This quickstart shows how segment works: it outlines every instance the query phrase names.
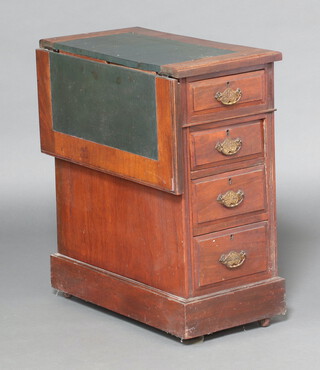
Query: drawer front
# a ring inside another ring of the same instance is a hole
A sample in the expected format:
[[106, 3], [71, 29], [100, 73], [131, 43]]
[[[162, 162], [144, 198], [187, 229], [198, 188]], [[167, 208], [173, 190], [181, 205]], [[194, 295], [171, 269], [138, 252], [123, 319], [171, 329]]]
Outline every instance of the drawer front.
[[224, 163], [231, 160], [238, 159], [242, 159], [247, 156], [263, 154], [263, 120], [259, 120], [243, 124], [226, 126], [226, 127], [195, 132], [191, 133], [190, 147], [191, 157], [191, 167], [194, 169], [199, 166], [208, 165], [220, 162]]
[[201, 287], [220, 282], [266, 271], [268, 267], [267, 222], [241, 227], [217, 233], [208, 234], [194, 239], [195, 243], [195, 259], [197, 275], [196, 278], [198, 287]]
[[192, 189], [193, 217], [195, 225], [227, 218], [247, 213], [261, 211], [266, 208], [265, 170], [263, 166], [256, 166], [250, 169], [246, 169], [228, 172], [218, 175], [199, 179], [192, 181]]
[[198, 81], [190, 82], [188, 86], [188, 96], [189, 114], [193, 115], [211, 113], [215, 113], [223, 111], [231, 111], [250, 106], [264, 104], [266, 101], [266, 74], [265, 70], [257, 70], [259, 71], [248, 72], [239, 74], [220, 77]]

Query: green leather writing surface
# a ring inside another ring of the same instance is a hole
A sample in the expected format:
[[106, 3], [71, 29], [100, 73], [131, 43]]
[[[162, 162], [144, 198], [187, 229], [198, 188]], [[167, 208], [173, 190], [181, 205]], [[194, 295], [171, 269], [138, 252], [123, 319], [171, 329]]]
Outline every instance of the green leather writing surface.
[[60, 50], [108, 61], [130, 67], [159, 72], [161, 65], [176, 63], [232, 53], [233, 51], [179, 41], [129, 32], [125, 33], [71, 40], [54, 44], [54, 48]]
[[158, 159], [158, 147], [155, 90], [155, 76], [152, 74], [126, 68], [50, 52], [50, 65], [53, 123], [53, 129], [59, 132], [112, 147], [156, 160]]

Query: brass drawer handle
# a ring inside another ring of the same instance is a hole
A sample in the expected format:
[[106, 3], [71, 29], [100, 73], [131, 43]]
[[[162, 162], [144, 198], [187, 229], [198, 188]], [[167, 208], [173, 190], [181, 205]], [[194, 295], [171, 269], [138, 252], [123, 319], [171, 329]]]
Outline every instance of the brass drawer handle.
[[240, 189], [236, 192], [232, 190], [227, 191], [225, 194], [219, 194], [217, 198], [217, 201], [224, 206], [228, 208], [232, 208], [237, 206], [241, 204], [244, 198], [244, 192]]
[[232, 251], [227, 254], [227, 255], [222, 254], [219, 260], [219, 262], [226, 266], [227, 268], [231, 269], [239, 267], [243, 264], [246, 258], [246, 253], [243, 251], [238, 252], [234, 251]]
[[215, 95], [216, 100], [220, 102], [225, 105], [231, 105], [235, 104], [240, 100], [242, 96], [242, 92], [240, 88], [238, 88], [235, 90], [229, 87], [229, 82], [227, 82], [227, 88], [221, 93], [222, 92], [217, 92]]
[[242, 146], [242, 142], [240, 138], [233, 139], [229, 138], [226, 138], [222, 143], [218, 142], [215, 147], [216, 150], [224, 155], [229, 156], [234, 155], [237, 153], [238, 153]]

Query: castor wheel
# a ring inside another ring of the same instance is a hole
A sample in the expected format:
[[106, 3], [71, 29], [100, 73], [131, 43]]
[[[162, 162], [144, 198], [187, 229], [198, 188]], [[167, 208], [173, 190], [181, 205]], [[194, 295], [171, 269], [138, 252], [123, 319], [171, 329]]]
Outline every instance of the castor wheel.
[[267, 318], [263, 319], [258, 321], [258, 322], [261, 327], [268, 327], [270, 324], [271, 319], [270, 318]]
[[201, 336], [197, 337], [189, 339], [180, 339], [180, 342], [187, 345], [191, 344], [200, 343], [204, 342], [204, 336]]
[[71, 294], [63, 292], [63, 296], [66, 298], [70, 298], [73, 296]]

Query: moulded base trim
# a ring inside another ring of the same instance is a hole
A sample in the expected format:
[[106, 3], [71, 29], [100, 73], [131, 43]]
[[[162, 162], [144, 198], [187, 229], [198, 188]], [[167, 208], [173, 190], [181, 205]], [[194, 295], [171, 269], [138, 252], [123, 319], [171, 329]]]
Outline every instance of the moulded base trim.
[[79, 261], [57, 253], [51, 256], [51, 281], [54, 288], [84, 300], [116, 312], [159, 329], [183, 339], [188, 339], [271, 317], [280, 314], [285, 314], [286, 308], [284, 297], [285, 293], [285, 279], [278, 277], [199, 297], [187, 298], [179, 297], [116, 274]]

